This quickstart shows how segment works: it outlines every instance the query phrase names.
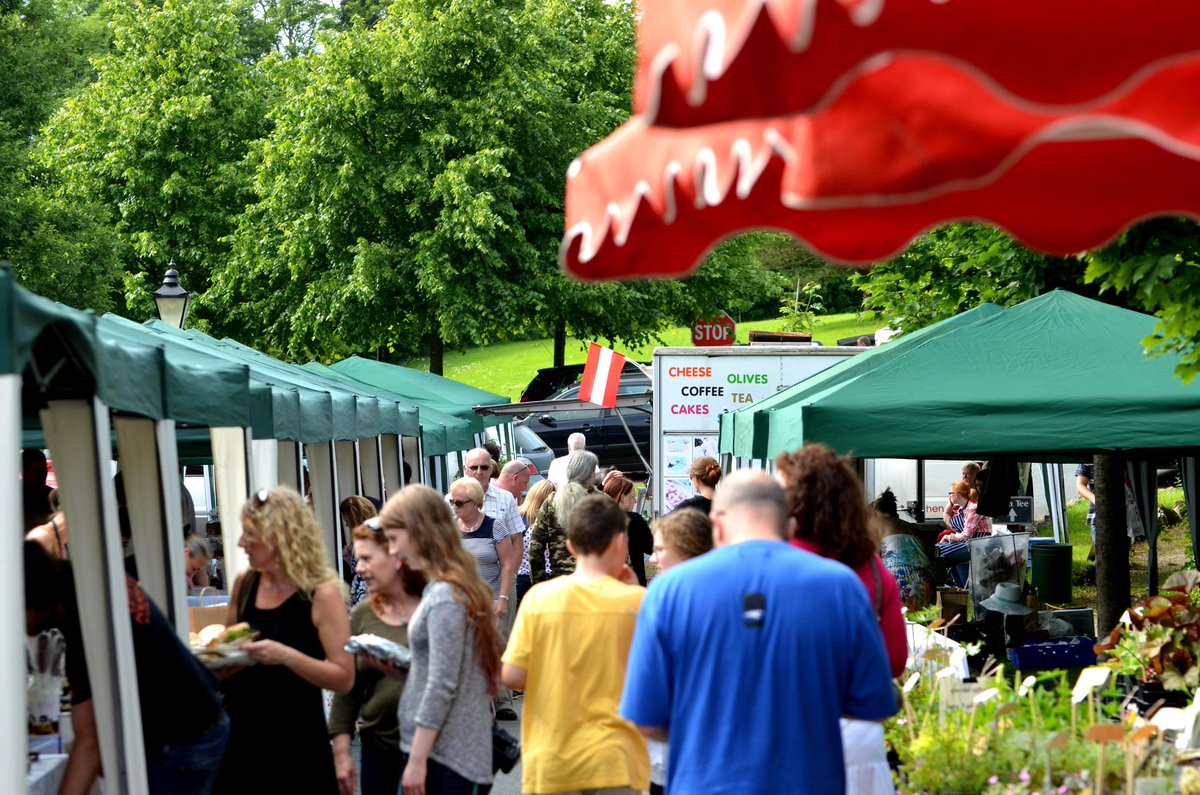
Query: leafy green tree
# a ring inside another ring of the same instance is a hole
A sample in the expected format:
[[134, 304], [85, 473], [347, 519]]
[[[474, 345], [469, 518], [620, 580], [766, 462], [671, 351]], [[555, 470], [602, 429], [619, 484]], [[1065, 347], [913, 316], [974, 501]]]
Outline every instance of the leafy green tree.
[[46, 188], [41, 172], [29, 162], [38, 131], [68, 93], [95, 78], [88, 58], [106, 49], [109, 38], [101, 17], [89, 4], [65, 0], [17, 0], [0, 4], [0, 184], [6, 186], [0, 190], [0, 258], [9, 260], [20, 283], [37, 293], [79, 307], [110, 309], [119, 273], [110, 221], [102, 208], [75, 197], [61, 197]]
[[793, 295], [808, 283], [815, 283], [819, 286], [825, 311], [833, 313], [856, 312], [862, 310], [863, 292], [853, 279], [856, 273], [865, 273], [865, 270], [846, 267], [823, 260], [789, 235], [778, 233], [762, 233], [763, 237], [757, 255], [763, 267], [780, 275], [788, 284]]
[[1083, 267], [1077, 260], [1049, 257], [1026, 249], [1000, 230], [983, 224], [949, 224], [933, 230], [914, 241], [909, 248], [892, 260], [875, 265], [866, 275], [856, 276], [855, 280], [866, 295], [864, 305], [892, 328], [910, 332], [985, 302], [1009, 306], [1060, 287], [1084, 294], [1098, 295], [1098, 289], [1083, 285]]
[[1200, 372], [1200, 226], [1188, 218], [1163, 218], [1146, 222], [1129, 230], [1110, 246], [1082, 257], [1087, 264], [1086, 280], [1105, 291], [1118, 293], [1136, 307], [1154, 314], [1160, 319], [1155, 332], [1143, 342], [1150, 353], [1176, 353], [1181, 358], [1176, 372], [1186, 384]]
[[[247, 0], [164, 0], [160, 5], [136, 1], [115, 7], [112, 16], [113, 52], [96, 60], [97, 79], [65, 103], [46, 125], [36, 154], [58, 201], [82, 200], [102, 206], [111, 216], [117, 239], [116, 252], [125, 270], [125, 312], [142, 312], [169, 259], [174, 256], [189, 290], [204, 292], [212, 271], [226, 262], [228, 247], [224, 241], [251, 195], [249, 173], [241, 165], [249, 143], [264, 134], [264, 90], [254, 63], [257, 55], [245, 38], [254, 17]], [[202, 319], [206, 304], [196, 304]]]

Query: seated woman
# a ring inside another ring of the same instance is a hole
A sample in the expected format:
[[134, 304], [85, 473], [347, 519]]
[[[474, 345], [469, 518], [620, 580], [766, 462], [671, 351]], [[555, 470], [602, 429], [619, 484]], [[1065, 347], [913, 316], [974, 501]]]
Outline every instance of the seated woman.
[[896, 579], [903, 605], [910, 610], [918, 610], [933, 602], [935, 590], [932, 566], [920, 538], [913, 534], [914, 526], [898, 518], [898, 505], [894, 494], [889, 487], [872, 504], [881, 539], [881, 555], [886, 567]]
[[[964, 481], [958, 481], [953, 484], [950, 497], [951, 503], [947, 512], [955, 514], [950, 518], [951, 530], [943, 533], [937, 545], [938, 554], [946, 564], [953, 564], [948, 570], [951, 579], [959, 587], [965, 587], [968, 579], [970, 554], [968, 542], [973, 539], [992, 536], [992, 519], [977, 513], [979, 493]], [[955, 530], [957, 519], [961, 519], [961, 530]]]

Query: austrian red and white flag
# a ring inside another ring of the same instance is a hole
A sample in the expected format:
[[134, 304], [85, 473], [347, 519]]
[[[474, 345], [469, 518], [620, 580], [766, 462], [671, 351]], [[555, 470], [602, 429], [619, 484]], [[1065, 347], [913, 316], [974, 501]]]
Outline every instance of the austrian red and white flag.
[[601, 405], [607, 408], [615, 407], [618, 387], [625, 361], [625, 356], [607, 348], [591, 343], [581, 385], [579, 396], [581, 400]]

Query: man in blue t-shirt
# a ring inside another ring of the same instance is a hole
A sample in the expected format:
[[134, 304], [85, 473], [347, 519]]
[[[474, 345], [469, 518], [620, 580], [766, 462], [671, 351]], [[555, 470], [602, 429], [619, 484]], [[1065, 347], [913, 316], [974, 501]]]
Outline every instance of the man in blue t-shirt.
[[893, 687], [879, 626], [862, 584], [849, 568], [784, 544], [788, 508], [783, 490], [762, 471], [742, 470], [727, 478], [713, 505], [715, 551], [677, 566], [652, 582], [644, 600], [634, 636], [620, 712], [649, 738], [669, 742], [667, 792], [676, 795], [839, 793], [845, 789], [839, 718], [882, 721], [896, 711]]

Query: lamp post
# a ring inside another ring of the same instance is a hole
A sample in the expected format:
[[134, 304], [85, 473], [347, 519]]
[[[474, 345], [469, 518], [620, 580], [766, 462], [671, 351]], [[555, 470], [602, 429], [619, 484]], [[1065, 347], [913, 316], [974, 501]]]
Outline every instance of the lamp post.
[[178, 273], [175, 267], [173, 256], [169, 263], [169, 268], [164, 277], [161, 287], [153, 293], [158, 315], [163, 322], [181, 329], [184, 327], [189, 306], [191, 295], [180, 286]]

